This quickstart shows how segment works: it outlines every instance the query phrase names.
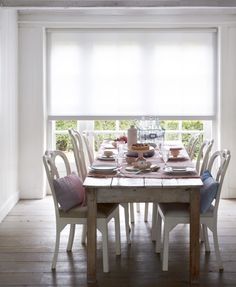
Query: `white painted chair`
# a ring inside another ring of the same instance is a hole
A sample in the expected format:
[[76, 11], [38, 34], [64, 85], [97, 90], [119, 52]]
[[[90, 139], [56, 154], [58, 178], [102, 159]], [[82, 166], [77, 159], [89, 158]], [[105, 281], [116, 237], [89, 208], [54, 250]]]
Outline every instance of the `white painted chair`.
[[[46, 151], [43, 157], [43, 161], [47, 175], [48, 180], [52, 193], [55, 211], [56, 219], [56, 240], [54, 254], [51, 268], [56, 270], [56, 265], [57, 261], [60, 242], [60, 233], [69, 223], [70, 227], [70, 231], [69, 238], [67, 246], [67, 251], [71, 251], [74, 239], [75, 229], [75, 225], [78, 224], [87, 225], [87, 206], [80, 207], [78, 206], [73, 208], [66, 212], [62, 210], [57, 200], [53, 184], [53, 180], [61, 177], [58, 170], [57, 164], [58, 160], [62, 160], [65, 166], [66, 172], [67, 175], [71, 174], [71, 170], [69, 162], [65, 154], [61, 151]], [[120, 234], [119, 207], [117, 204], [98, 204], [97, 215], [97, 229], [101, 232], [102, 236], [103, 256], [103, 272], [109, 272], [108, 245], [108, 224], [110, 220], [114, 218], [115, 224], [115, 234], [116, 254], [121, 255]]]
[[197, 171], [199, 175], [203, 175], [202, 174], [206, 169], [209, 159], [209, 158], [212, 148], [214, 142], [213, 138], [212, 140], [205, 140], [202, 144], [199, 151], [197, 158], [196, 165], [196, 171]]
[[[91, 164], [92, 166], [92, 164], [94, 160], [94, 152], [92, 147], [89, 141], [88, 137], [86, 133], [83, 133], [82, 136], [85, 146], [85, 147], [87, 154], [90, 166]], [[78, 131], [74, 130], [72, 131], [76, 132]]]
[[194, 135], [190, 138], [190, 139], [186, 148], [186, 150], [191, 160], [195, 159], [194, 158], [195, 153], [197, 145], [199, 141], [200, 134], [198, 133]]
[[[82, 135], [86, 149], [88, 160], [89, 158], [89, 163], [90, 165], [93, 163], [94, 159], [94, 153], [90, 143], [88, 139], [88, 137], [86, 133], [83, 133]], [[134, 204], [132, 203], [122, 203], [121, 205], [124, 209], [125, 215], [125, 219], [129, 221], [129, 212], [128, 208], [130, 207], [130, 219], [131, 223], [133, 223], [135, 222], [134, 209]], [[136, 211], [139, 212], [140, 212], [140, 203], [136, 203]], [[79, 132], [73, 129], [73, 132], [75, 133]], [[130, 239], [127, 238], [127, 240], [130, 244]], [[127, 222], [126, 224], [126, 228], [129, 228], [129, 230], [131, 229], [127, 226]], [[127, 234], [127, 231], [126, 232]]]
[[[211, 145], [210, 141], [206, 140], [202, 145], [200, 149], [196, 163], [196, 169], [198, 173], [203, 171], [205, 166], [206, 165], [209, 158], [209, 156], [214, 140]], [[200, 134], [195, 134], [195, 135], [191, 137], [189, 142], [186, 148], [186, 150], [191, 160], [193, 160], [196, 149], [199, 139]], [[153, 203], [152, 218], [152, 226], [156, 225], [155, 224], [157, 208], [157, 204]], [[148, 215], [149, 203], [145, 203], [144, 218], [144, 222], [148, 222]], [[152, 240], [155, 240], [155, 231], [154, 233], [152, 229]]]
[[[89, 159], [89, 164], [91, 165], [92, 164], [94, 160], [93, 156], [93, 152], [87, 138], [86, 139], [86, 135], [82, 136], [79, 132], [73, 129], [69, 129], [68, 131], [71, 139], [74, 153], [75, 161], [77, 168], [78, 173], [84, 181], [88, 171], [88, 166], [86, 165], [85, 156], [85, 152], [86, 152]], [[125, 218], [125, 224], [127, 243], [129, 244], [131, 243], [130, 238], [129, 216], [128, 204], [129, 203], [121, 203], [120, 205], [124, 208]], [[85, 145], [85, 149], [84, 151], [84, 147]], [[83, 236], [85, 233], [84, 231]]]
[[[200, 214], [200, 223], [203, 227], [203, 231], [205, 247], [206, 252], [210, 252], [210, 249], [208, 235], [208, 229], [210, 229], [213, 234], [213, 239], [217, 262], [219, 267], [219, 271], [223, 271], [223, 266], [220, 254], [217, 231], [217, 217], [220, 195], [224, 178], [231, 156], [229, 150], [221, 150], [223, 151], [218, 151], [213, 154], [210, 159], [207, 168], [212, 174], [217, 182], [219, 183], [217, 195], [213, 203], [207, 211], [207, 212]], [[163, 232], [163, 244], [162, 263], [162, 267], [163, 271], [167, 271], [168, 269], [169, 236], [170, 231], [179, 224], [189, 224], [189, 205], [187, 204], [175, 203], [171, 204], [161, 203], [158, 206], [157, 220], [157, 224], [156, 226], [157, 230], [156, 251], [159, 254], [161, 250], [161, 243], [162, 221], [164, 225]]]
[[[213, 138], [212, 140], [205, 140], [202, 144], [199, 151], [197, 158], [196, 165], [196, 170], [200, 176], [206, 168], [212, 148], [214, 142]], [[151, 237], [153, 241], [156, 239], [156, 230], [153, 230], [153, 225], [154, 227], [156, 223], [157, 203], [153, 203], [152, 218], [152, 230]], [[145, 210], [144, 217], [144, 221], [147, 222], [148, 215], [148, 211], [149, 203], [145, 203]], [[194, 155], [195, 149], [195, 148], [192, 147], [191, 149]], [[196, 139], [193, 140], [194, 141], [197, 139], [198, 140], [199, 135], [196, 135]], [[194, 145], [198, 142], [195, 142]]]

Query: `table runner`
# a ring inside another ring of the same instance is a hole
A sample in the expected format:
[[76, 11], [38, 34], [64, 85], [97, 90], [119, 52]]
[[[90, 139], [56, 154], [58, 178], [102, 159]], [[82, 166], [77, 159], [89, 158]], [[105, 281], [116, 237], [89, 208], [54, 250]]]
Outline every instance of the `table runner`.
[[[142, 171], [136, 175], [133, 171], [131, 172], [126, 170], [126, 166], [133, 166], [127, 164], [125, 157], [122, 163], [122, 167], [117, 171], [110, 174], [99, 173], [91, 171], [88, 174], [88, 176], [96, 177], [109, 178], [120, 176], [120, 177], [143, 178], [158, 178], [162, 179], [177, 178], [200, 178], [196, 171], [189, 173], [184, 172], [182, 173], [167, 173], [163, 170], [164, 166], [164, 163], [160, 156], [157, 150], [154, 155], [155, 156], [145, 159], [153, 165], [160, 167], [158, 171]], [[170, 158], [166, 166], [177, 167], [189, 167], [193, 168], [194, 165], [191, 161], [185, 149], [182, 149], [178, 158]], [[94, 164], [101, 164], [108, 165], [117, 163], [114, 161], [103, 161], [96, 158]], [[101, 153], [103, 151], [100, 151], [100, 155]]]

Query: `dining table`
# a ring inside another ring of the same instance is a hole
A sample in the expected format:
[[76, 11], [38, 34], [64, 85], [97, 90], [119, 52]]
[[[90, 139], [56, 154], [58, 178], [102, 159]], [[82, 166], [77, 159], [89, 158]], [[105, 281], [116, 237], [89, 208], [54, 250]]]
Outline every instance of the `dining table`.
[[[181, 203], [189, 203], [190, 224], [189, 265], [189, 283], [199, 283], [200, 267], [200, 256], [199, 235], [200, 215], [199, 211], [200, 203], [200, 189], [203, 184], [187, 154], [186, 150], [182, 148], [180, 155], [176, 157], [169, 157], [168, 164], [169, 170], [164, 169], [164, 164], [159, 151], [155, 149], [152, 156], [146, 158], [146, 161], [150, 161], [151, 167], [137, 172], [132, 170], [132, 165], [128, 164], [125, 159], [125, 154], [121, 166], [110, 173], [103, 173], [95, 172], [92, 168], [87, 175], [83, 184], [85, 188], [87, 199], [88, 216], [87, 223], [87, 284], [93, 284], [97, 282], [97, 269], [96, 265], [97, 257], [97, 246], [96, 229], [97, 203], [126, 203], [137, 202], [170, 203], [176, 202]], [[101, 155], [103, 151], [108, 146], [102, 146], [98, 155], [93, 166], [113, 163], [102, 159]], [[175, 168], [181, 167], [179, 172], [174, 172]], [[115, 157], [113, 164], [116, 164]], [[170, 148], [170, 143], [166, 148]], [[112, 270], [110, 275], [112, 277]], [[173, 172], [169, 169], [172, 168]], [[153, 166], [158, 168], [152, 168]]]

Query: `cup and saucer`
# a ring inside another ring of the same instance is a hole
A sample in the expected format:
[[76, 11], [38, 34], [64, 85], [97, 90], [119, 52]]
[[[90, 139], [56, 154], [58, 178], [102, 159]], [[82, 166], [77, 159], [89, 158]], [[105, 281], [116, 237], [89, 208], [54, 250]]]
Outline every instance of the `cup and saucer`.
[[99, 155], [98, 158], [99, 160], [110, 161], [115, 161], [115, 156], [113, 151], [111, 150], [106, 150], [106, 148], [103, 152], [103, 154]]

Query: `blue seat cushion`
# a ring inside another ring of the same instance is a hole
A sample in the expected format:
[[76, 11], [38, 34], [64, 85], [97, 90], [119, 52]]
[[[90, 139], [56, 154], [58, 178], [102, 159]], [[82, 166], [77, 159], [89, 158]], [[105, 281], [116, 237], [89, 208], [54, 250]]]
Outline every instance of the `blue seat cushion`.
[[219, 183], [212, 177], [211, 173], [207, 170], [206, 172], [205, 170], [201, 177], [203, 184], [202, 188], [200, 190], [200, 211], [201, 213], [205, 213], [209, 208], [211, 205], [211, 204], [216, 197], [219, 185]]

